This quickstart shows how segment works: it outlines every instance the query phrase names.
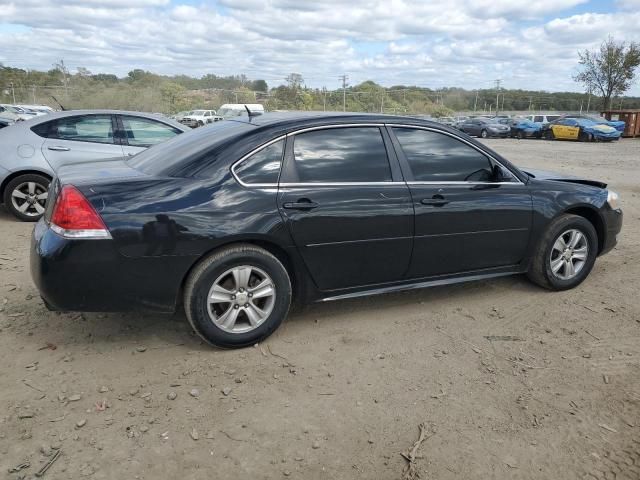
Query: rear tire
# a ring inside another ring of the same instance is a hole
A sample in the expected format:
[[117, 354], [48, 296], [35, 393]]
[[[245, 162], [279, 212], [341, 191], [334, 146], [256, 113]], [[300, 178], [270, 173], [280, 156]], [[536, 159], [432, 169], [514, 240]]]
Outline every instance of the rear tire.
[[525, 138], [524, 132], [522, 131], [518, 131], [516, 135], [517, 138], [521, 140]]
[[480, 133], [480, 137], [485, 139], [488, 138], [488, 133], [484, 128]]
[[[576, 287], [586, 278], [592, 269], [598, 252], [598, 239], [594, 226], [584, 217], [568, 214], [564, 214], [552, 221], [536, 247], [527, 275], [530, 280], [540, 286], [555, 291], [567, 290]], [[575, 245], [571, 246], [571, 241], [575, 239]], [[568, 267], [570, 262], [573, 267]]]
[[43, 215], [49, 188], [50, 178], [37, 174], [24, 174], [16, 177], [7, 184], [4, 191], [3, 200], [8, 211], [21, 221], [30, 222], [38, 221]]
[[548, 130], [546, 130], [543, 135], [545, 140], [554, 140], [555, 138], [555, 137], [552, 130], [550, 129]]
[[273, 333], [284, 320], [289, 310], [292, 296], [290, 279], [286, 269], [276, 257], [264, 249], [248, 244], [239, 244], [221, 249], [203, 260], [188, 277], [185, 288], [184, 301], [186, 316], [195, 332], [206, 342], [211, 345], [223, 348], [237, 348], [249, 346], [263, 340]]

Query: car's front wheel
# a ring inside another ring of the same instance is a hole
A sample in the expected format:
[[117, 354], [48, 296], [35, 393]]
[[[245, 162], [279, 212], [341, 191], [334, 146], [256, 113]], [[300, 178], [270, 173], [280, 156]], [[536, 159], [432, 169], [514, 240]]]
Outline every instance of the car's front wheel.
[[190, 275], [186, 283], [184, 298], [185, 309], [188, 320], [195, 331], [202, 339], [212, 345], [225, 348], [233, 348], [250, 346], [268, 337], [282, 322], [288, 313], [291, 301], [291, 283], [286, 269], [276, 257], [264, 249], [248, 244], [242, 244], [225, 248], [213, 254], [201, 262]]
[[587, 277], [594, 265], [598, 250], [598, 243], [597, 234], [593, 225], [585, 218], [577, 215], [565, 214], [552, 221], [547, 230], [539, 242], [527, 274], [530, 280], [543, 287], [553, 290], [564, 290], [572, 288], [578, 285]]
[[483, 129], [480, 134], [481, 138], [488, 138], [489, 135], [488, 134], [487, 130]]
[[50, 179], [42, 175], [36, 174], [25, 174], [20, 175], [9, 181], [4, 190], [4, 203], [7, 210], [20, 220], [25, 221], [36, 221], [40, 219], [45, 211], [45, 207], [48, 194]]

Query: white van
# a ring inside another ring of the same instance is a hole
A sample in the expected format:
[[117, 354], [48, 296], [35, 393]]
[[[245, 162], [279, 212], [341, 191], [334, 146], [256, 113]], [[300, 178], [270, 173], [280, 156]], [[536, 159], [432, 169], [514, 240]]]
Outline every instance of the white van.
[[217, 114], [225, 119], [238, 116], [247, 115], [247, 107], [251, 112], [253, 114], [264, 114], [265, 110], [263, 105], [259, 104], [224, 104], [217, 110]]

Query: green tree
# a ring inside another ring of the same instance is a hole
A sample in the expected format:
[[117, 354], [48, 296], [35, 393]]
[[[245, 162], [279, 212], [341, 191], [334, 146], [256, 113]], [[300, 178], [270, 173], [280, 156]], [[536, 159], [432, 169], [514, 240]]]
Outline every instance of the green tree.
[[178, 105], [183, 103], [181, 100], [186, 89], [181, 85], [174, 82], [167, 82], [162, 84], [160, 88], [161, 96], [164, 101], [168, 105], [169, 112], [174, 113], [178, 111]]
[[581, 71], [573, 79], [582, 84], [590, 91], [598, 91], [602, 94], [603, 109], [610, 109], [612, 97], [623, 94], [630, 88], [638, 66], [640, 66], [640, 44], [633, 42], [616, 42], [611, 36], [601, 44], [600, 49], [592, 51], [586, 50], [578, 52]]

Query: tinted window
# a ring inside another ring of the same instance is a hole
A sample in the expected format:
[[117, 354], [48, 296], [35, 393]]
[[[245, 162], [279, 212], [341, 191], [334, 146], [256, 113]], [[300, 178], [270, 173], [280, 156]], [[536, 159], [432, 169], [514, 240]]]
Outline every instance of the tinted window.
[[261, 184], [266, 183], [273, 184], [278, 182], [283, 152], [284, 140], [280, 140], [262, 149], [235, 166], [234, 172], [242, 182], [249, 184]]
[[113, 132], [111, 119], [111, 115], [90, 115], [64, 118], [57, 120], [55, 127], [48, 137], [51, 137], [65, 140], [101, 143], [113, 143]]
[[55, 121], [50, 121], [48, 122], [44, 122], [38, 125], [31, 127], [31, 130], [36, 134], [40, 136], [45, 138], [49, 136], [50, 128], [51, 126], [55, 124]]
[[140, 117], [126, 116], [121, 116], [123, 126], [129, 145], [146, 147], [160, 143], [172, 138], [181, 132], [175, 128], [160, 122], [150, 119]]
[[539, 123], [543, 122], [543, 116], [535, 116], [533, 121]]
[[383, 139], [378, 127], [354, 127], [352, 128], [336, 128], [313, 131], [296, 135], [294, 139], [294, 146], [295, 168], [297, 172], [298, 181], [306, 183], [351, 182], [382, 182], [391, 181], [391, 172]]
[[558, 115], [549, 115], [548, 117], [547, 115], [547, 120], [550, 122], [556, 120], [561, 117]]
[[450, 136], [432, 131], [406, 128], [393, 128], [411, 168], [415, 181], [441, 182], [450, 181], [490, 181], [492, 177], [491, 164], [487, 156], [468, 145]]

